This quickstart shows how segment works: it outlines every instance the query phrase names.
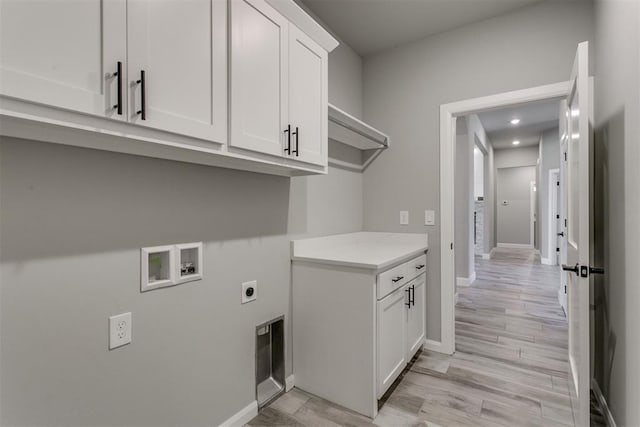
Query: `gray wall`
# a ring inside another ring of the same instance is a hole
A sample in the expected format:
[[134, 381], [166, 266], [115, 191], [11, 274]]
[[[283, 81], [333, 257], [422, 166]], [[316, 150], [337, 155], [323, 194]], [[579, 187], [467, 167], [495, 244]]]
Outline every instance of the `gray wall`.
[[[423, 226], [423, 210], [430, 209], [439, 210], [439, 105], [444, 103], [567, 80], [570, 74], [577, 43], [592, 39], [592, 9], [589, 2], [575, 1], [568, 2], [549, 1], [386, 51], [366, 58], [364, 65], [364, 116], [366, 120], [391, 136], [392, 148], [384, 152], [365, 172], [364, 196], [365, 230], [428, 232], [430, 241], [427, 297], [429, 302], [427, 325], [429, 339], [440, 340], [440, 218], [436, 216], [437, 226]], [[408, 209], [413, 220], [408, 227], [399, 225], [398, 211], [402, 209]]]
[[637, 1], [598, 1], [596, 5], [595, 82], [595, 201], [595, 227], [594, 264], [605, 267], [607, 274], [603, 277], [596, 276], [594, 286], [596, 351], [595, 374], [618, 426], [640, 426], [640, 334], [637, 329], [640, 324], [640, 284], [638, 280], [637, 266], [640, 259], [640, 169], [638, 165], [640, 161], [640, 79], [640, 5]]
[[474, 208], [473, 197], [473, 165], [474, 157], [473, 153], [474, 143], [474, 133], [457, 135], [456, 142], [455, 185], [455, 198], [454, 202], [455, 214], [455, 265], [456, 277], [461, 278], [468, 278], [472, 276], [475, 270], [474, 266], [473, 245], [473, 212]]
[[[129, 426], [215, 426], [255, 400], [254, 363], [255, 325], [282, 314], [288, 316], [286, 339], [290, 339], [290, 239], [363, 230], [363, 175], [331, 167], [328, 176], [285, 178], [0, 137], [0, 340], [0, 425]], [[139, 247], [203, 240], [205, 280], [141, 294], [139, 290]], [[361, 115], [361, 60], [345, 46], [330, 56], [329, 100], [356, 115]], [[128, 311], [133, 312], [133, 344], [108, 352], [107, 316]], [[240, 283], [258, 279], [258, 301], [240, 305]], [[361, 153], [340, 144], [330, 145], [330, 157], [350, 161]], [[292, 374], [290, 341], [287, 345], [286, 375]]]
[[[536, 172], [534, 166], [524, 166], [522, 167], [506, 167], [497, 169], [497, 239], [498, 245], [501, 243], [525, 245], [532, 244], [530, 230], [531, 197], [530, 192], [530, 183], [535, 180]], [[509, 203], [506, 205], [501, 204], [505, 199]]]
[[539, 152], [538, 145], [534, 146], [531, 146], [519, 148], [512, 148], [495, 150], [494, 154], [495, 160], [495, 169], [510, 167], [533, 166], [537, 166]]
[[[539, 182], [537, 188], [538, 188], [540, 212], [538, 223], [540, 224], [540, 249], [542, 258], [550, 258], [549, 245], [549, 229], [552, 222], [557, 220], [549, 214], [549, 170], [554, 169], [559, 169], [560, 165], [559, 129], [555, 128], [543, 132], [540, 144], [542, 154], [540, 164], [541, 172]], [[551, 242], [554, 243], [558, 240], [553, 236]]]

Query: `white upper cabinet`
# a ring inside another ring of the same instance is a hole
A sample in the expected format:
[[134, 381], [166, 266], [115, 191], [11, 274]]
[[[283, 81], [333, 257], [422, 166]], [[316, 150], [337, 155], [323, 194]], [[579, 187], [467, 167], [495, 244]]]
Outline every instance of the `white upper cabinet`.
[[327, 58], [338, 42], [292, 0], [0, 0], [0, 135], [9, 136], [173, 160], [290, 176], [327, 172]]
[[231, 4], [231, 123], [230, 146], [321, 166], [327, 164], [327, 76], [328, 52], [286, 19], [264, 0], [233, 0]]
[[[68, 0], [62, 1], [40, 0], [0, 0], [0, 93], [5, 96], [79, 112], [126, 120], [124, 104], [118, 115], [118, 80], [126, 76], [115, 76], [119, 61], [123, 70], [126, 59], [126, 0]], [[124, 103], [124, 80], [120, 80], [122, 86], [121, 99]]]
[[298, 160], [319, 165], [326, 164], [327, 158], [327, 148], [328, 104], [327, 100], [328, 70], [328, 55], [326, 51], [296, 27], [291, 25], [290, 29], [289, 62], [289, 120], [295, 134], [293, 141], [292, 154]]
[[128, 0], [128, 61], [130, 121], [138, 124], [220, 143], [226, 142], [227, 115], [226, 42], [226, 0]]
[[232, 0], [231, 5], [231, 128], [230, 146], [278, 156], [283, 154], [283, 144], [287, 135], [283, 132], [287, 126], [288, 104], [287, 52], [289, 24], [287, 20], [262, 0]]

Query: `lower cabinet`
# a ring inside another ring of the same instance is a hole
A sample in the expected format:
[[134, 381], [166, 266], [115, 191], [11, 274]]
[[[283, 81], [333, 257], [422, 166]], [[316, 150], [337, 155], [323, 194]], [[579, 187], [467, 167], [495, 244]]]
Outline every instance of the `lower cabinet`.
[[406, 338], [406, 306], [408, 299], [404, 288], [400, 288], [377, 303], [377, 333], [378, 353], [377, 398], [379, 399], [403, 370], [407, 362], [405, 346]]
[[358, 266], [335, 265], [307, 260], [293, 260], [292, 265], [292, 353], [296, 387], [372, 418], [377, 415], [379, 400], [403, 371], [411, 359], [424, 343], [426, 323], [425, 276], [426, 255], [409, 254], [404, 262], [383, 268], [362, 268]]
[[422, 274], [408, 285], [406, 290], [410, 292], [411, 302], [411, 306], [406, 309], [406, 333], [407, 339], [406, 343], [407, 359], [407, 363], [421, 347], [426, 337], [426, 288], [426, 275]]
[[393, 292], [377, 302], [377, 397], [379, 400], [400, 374], [411, 359], [423, 344], [425, 337], [425, 274], [422, 274], [404, 286], [397, 289]]

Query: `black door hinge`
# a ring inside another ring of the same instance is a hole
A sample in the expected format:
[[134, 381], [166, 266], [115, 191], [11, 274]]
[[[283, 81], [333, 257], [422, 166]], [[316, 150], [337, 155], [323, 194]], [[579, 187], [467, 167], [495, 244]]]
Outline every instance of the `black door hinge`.
[[567, 226], [567, 220], [565, 217], [564, 222], [565, 229]]
[[560, 182], [558, 180], [557, 182], [557, 186], [560, 186]]
[[556, 252], [560, 252], [560, 248], [556, 248]]
[[560, 219], [560, 215], [558, 215], [560, 214], [556, 215], [556, 219]]
[[567, 287], [568, 286], [564, 285], [564, 292], [566, 295], [567, 291]]
[[564, 152], [564, 160], [567, 161], [567, 152]]

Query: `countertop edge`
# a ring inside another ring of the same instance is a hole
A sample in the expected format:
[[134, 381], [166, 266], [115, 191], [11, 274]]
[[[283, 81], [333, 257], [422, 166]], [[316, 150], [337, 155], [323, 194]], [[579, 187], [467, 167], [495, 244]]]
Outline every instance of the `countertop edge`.
[[427, 252], [429, 248], [427, 244], [427, 246], [411, 251], [410, 251], [379, 264], [365, 263], [360, 263], [341, 260], [330, 259], [299, 256], [292, 256], [290, 261], [298, 261], [322, 264], [327, 265], [334, 265], [371, 270], [378, 272], [383, 271], [423, 254]]

